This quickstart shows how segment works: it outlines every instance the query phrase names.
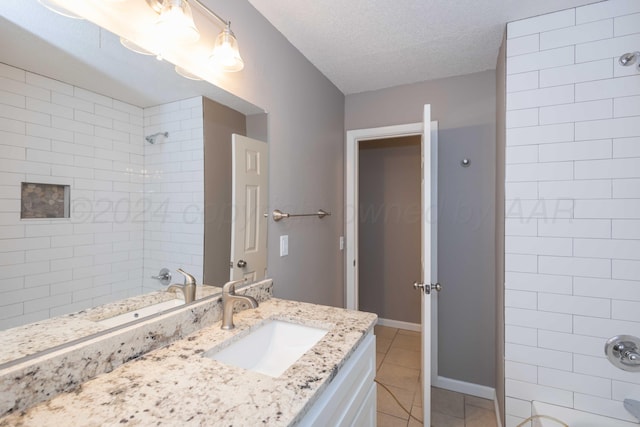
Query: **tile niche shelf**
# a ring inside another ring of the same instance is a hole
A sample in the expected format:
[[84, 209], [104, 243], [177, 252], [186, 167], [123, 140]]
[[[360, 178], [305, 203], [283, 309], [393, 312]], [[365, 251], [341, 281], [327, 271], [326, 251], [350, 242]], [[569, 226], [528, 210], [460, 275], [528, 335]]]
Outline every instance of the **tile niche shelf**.
[[70, 185], [64, 185], [23, 182], [21, 186], [21, 219], [39, 219], [70, 218]]

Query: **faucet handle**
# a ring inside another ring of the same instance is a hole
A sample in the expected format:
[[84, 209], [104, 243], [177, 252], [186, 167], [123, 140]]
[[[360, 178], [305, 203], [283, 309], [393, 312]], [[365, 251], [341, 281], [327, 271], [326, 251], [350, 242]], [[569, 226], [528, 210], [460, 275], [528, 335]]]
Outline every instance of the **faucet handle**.
[[230, 281], [226, 283], [223, 286], [223, 294], [231, 294], [231, 295], [235, 294], [235, 286], [238, 284], [244, 283], [244, 280], [240, 280]]
[[194, 276], [186, 272], [180, 268], [178, 268], [177, 271], [183, 275], [185, 279], [184, 284], [187, 285], [196, 285], [196, 280]]

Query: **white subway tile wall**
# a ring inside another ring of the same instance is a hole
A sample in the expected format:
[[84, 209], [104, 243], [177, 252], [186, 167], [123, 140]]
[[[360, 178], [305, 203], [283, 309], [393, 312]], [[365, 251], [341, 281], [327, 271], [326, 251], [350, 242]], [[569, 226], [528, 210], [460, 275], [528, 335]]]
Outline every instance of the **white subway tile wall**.
[[[0, 329], [16, 326], [162, 288], [159, 282], [150, 278], [165, 266], [173, 270], [182, 267], [202, 281], [203, 229], [204, 207], [202, 99], [199, 97], [144, 109], [95, 93], [0, 63]], [[50, 220], [20, 220], [20, 183], [24, 181], [70, 185], [71, 218]], [[166, 131], [171, 134], [152, 146], [143, 139], [145, 135]]]
[[531, 415], [530, 401], [536, 400], [629, 421], [636, 421], [621, 405], [625, 398], [640, 398], [640, 380], [637, 375], [617, 369], [608, 362], [603, 351], [606, 339], [617, 334], [640, 335], [640, 157], [640, 72], [621, 69], [616, 60], [622, 53], [640, 49], [640, 0], [611, 0], [510, 23], [507, 29], [507, 77], [506, 266], [505, 322], [506, 326], [506, 426], [515, 426]]
[[[143, 193], [142, 166], [137, 158], [143, 154], [142, 109], [54, 80], [0, 63], [0, 181], [2, 190], [0, 196], [0, 328], [10, 327], [138, 294], [142, 291], [142, 243], [143, 223], [137, 220], [133, 194]], [[21, 220], [19, 209], [21, 181], [70, 185], [71, 218], [50, 220], [43, 219]], [[126, 183], [127, 189], [120, 188], [120, 183]], [[127, 132], [116, 130], [125, 127]]]
[[174, 271], [180, 267], [196, 277], [198, 283], [202, 283], [203, 274], [204, 232], [204, 167], [203, 104], [201, 96], [144, 109], [144, 135], [168, 132], [170, 136], [157, 138], [155, 145], [145, 142], [144, 148], [145, 190], [141, 204], [145, 205], [146, 211], [144, 223], [144, 278], [143, 283], [145, 292], [161, 289], [162, 285], [150, 276], [156, 276], [161, 268], [169, 268], [173, 275], [173, 282], [181, 284], [184, 278]]

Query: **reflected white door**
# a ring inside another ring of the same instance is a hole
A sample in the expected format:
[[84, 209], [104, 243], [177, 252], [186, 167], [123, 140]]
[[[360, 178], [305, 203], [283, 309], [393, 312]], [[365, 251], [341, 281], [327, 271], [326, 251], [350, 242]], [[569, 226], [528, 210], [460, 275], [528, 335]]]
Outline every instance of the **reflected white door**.
[[240, 135], [232, 134], [232, 172], [233, 176], [232, 193], [232, 220], [230, 280], [243, 280], [251, 282], [262, 279], [266, 276], [267, 256], [267, 217], [263, 216], [267, 212], [268, 196], [268, 152], [266, 143]]
[[413, 284], [421, 292], [421, 320], [422, 364], [421, 368], [423, 400], [423, 425], [427, 426], [431, 425], [430, 420], [431, 410], [432, 342], [431, 325], [435, 293], [440, 290], [440, 286], [437, 282], [437, 142], [431, 138], [431, 118], [430, 105], [425, 105], [424, 110], [422, 142], [421, 146], [422, 156], [422, 222], [421, 245], [421, 257], [422, 265], [421, 282]]

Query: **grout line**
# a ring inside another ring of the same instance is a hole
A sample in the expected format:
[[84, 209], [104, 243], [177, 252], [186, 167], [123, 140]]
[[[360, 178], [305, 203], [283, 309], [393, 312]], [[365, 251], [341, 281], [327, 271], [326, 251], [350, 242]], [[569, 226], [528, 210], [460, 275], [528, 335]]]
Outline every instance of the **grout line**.
[[[435, 411], [443, 415], [449, 416], [455, 418], [459, 420], [463, 420], [466, 426], [467, 420], [467, 397], [465, 394], [451, 391], [447, 392], [452, 393], [456, 398], [461, 397], [463, 404], [463, 418], [459, 418], [452, 415], [445, 414]], [[394, 346], [395, 339], [398, 337], [398, 329], [391, 340], [391, 343], [388, 348], [384, 353], [383, 361], [381, 362], [380, 367], [382, 366], [386, 357], [391, 350]], [[419, 408], [414, 404], [415, 400], [415, 396], [422, 392], [418, 389], [414, 393], [414, 397], [410, 406], [410, 412], [413, 413], [415, 408]], [[399, 420], [405, 420], [402, 418], [396, 417], [396, 416], [379, 411], [375, 411], [379, 414], [396, 418]], [[477, 406], [469, 403], [469, 406], [473, 406], [475, 408], [486, 409], [481, 406]], [[407, 425], [410, 423], [411, 419], [410, 416], [407, 421]], [[495, 414], [492, 410], [491, 412], [495, 417]]]

